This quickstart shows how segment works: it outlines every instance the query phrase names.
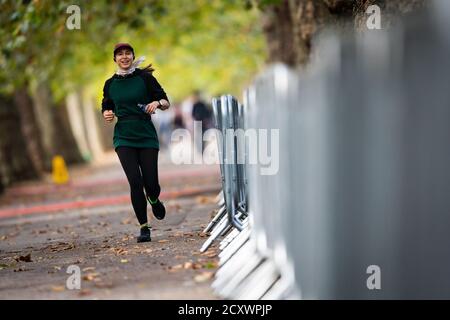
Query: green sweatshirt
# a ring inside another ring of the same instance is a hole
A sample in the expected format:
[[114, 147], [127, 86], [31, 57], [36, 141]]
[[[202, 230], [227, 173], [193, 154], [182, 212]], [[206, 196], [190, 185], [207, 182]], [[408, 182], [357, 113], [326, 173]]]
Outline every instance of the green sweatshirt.
[[154, 148], [159, 149], [159, 143], [157, 133], [150, 116], [142, 111], [137, 104], [146, 104], [163, 99], [168, 100], [167, 95], [154, 76], [150, 73], [137, 68], [133, 73], [123, 76], [115, 75], [106, 81], [103, 90], [102, 113], [106, 110], [113, 110], [118, 119], [114, 129], [113, 144], [115, 148], [122, 146], [141, 148]]

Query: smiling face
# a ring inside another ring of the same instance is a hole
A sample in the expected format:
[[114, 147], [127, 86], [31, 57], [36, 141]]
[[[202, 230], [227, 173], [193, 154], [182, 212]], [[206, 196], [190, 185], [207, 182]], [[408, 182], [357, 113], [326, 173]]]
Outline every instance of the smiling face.
[[130, 68], [134, 58], [133, 54], [131, 50], [127, 48], [125, 48], [117, 51], [115, 57], [115, 61], [116, 63], [120, 68], [125, 70]]

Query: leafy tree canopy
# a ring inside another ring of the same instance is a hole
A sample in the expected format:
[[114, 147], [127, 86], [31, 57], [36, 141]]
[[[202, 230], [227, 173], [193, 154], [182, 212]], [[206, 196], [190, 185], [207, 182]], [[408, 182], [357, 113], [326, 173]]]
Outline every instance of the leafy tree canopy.
[[[16, 87], [43, 81], [49, 82], [57, 98], [62, 98], [70, 91], [81, 86], [100, 98], [103, 82], [116, 70], [112, 57], [112, 49], [115, 43], [125, 41], [133, 44], [137, 56], [146, 55], [145, 63], [153, 63], [156, 70], [155, 74], [174, 100], [180, 100], [193, 90], [199, 88], [210, 94], [228, 92], [240, 96], [242, 90], [263, 64], [265, 59], [265, 45], [258, 20], [259, 11], [242, 0], [133, 0], [113, 1], [63, 0], [56, 2], [43, 0], [23, 1], [0, 0], [0, 39], [3, 45], [0, 57], [0, 92], [10, 92]], [[81, 8], [81, 30], [69, 30], [66, 26], [66, 21], [70, 14], [65, 12], [72, 3]]]

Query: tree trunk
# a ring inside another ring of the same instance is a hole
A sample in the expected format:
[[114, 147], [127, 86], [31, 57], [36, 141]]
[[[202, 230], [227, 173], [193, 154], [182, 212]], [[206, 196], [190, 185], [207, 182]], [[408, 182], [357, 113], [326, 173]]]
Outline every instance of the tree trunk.
[[96, 112], [94, 101], [92, 97], [84, 97], [82, 105], [84, 111], [83, 113], [84, 117], [85, 133], [87, 137], [89, 148], [91, 152], [93, 159], [98, 159], [102, 156], [103, 152], [103, 147], [101, 143], [101, 139], [98, 125], [96, 119]]
[[295, 60], [293, 34], [293, 28], [288, 0], [282, 0], [280, 4], [268, 7], [264, 10], [262, 18], [263, 29], [267, 40], [269, 54], [268, 55], [269, 62], [281, 61], [290, 65], [295, 65]]
[[88, 160], [91, 159], [91, 155], [85, 129], [83, 110], [82, 103], [82, 95], [80, 91], [78, 92], [74, 92], [70, 94], [66, 97], [66, 105], [67, 111], [69, 115], [69, 120], [72, 131], [74, 135], [74, 138], [84, 160]]
[[291, 17], [293, 32], [295, 64], [298, 65], [305, 65], [309, 60], [311, 48], [311, 42], [314, 35], [320, 31], [323, 27], [331, 22], [331, 15], [325, 3], [321, 1], [305, 0], [289, 0], [289, 9]]
[[389, 28], [402, 15], [424, 7], [427, 1], [423, 0], [306, 0], [281, 0], [278, 4], [268, 5], [263, 9], [262, 22], [268, 48], [269, 62], [282, 62], [292, 66], [301, 66], [307, 64], [310, 58], [312, 42], [317, 34], [326, 27], [330, 27], [334, 30], [342, 30], [349, 27], [354, 30], [361, 30], [365, 28], [368, 16], [365, 11], [369, 5], [375, 4], [379, 6], [381, 10], [382, 29]]
[[65, 160], [67, 164], [74, 164], [84, 162], [84, 160], [78, 147], [73, 133], [71, 129], [68, 112], [66, 107], [65, 102], [61, 102], [52, 108], [55, 114], [54, 116], [56, 121], [55, 124], [55, 132], [58, 134], [55, 138], [55, 148], [56, 152], [62, 156]]
[[32, 163], [28, 150], [27, 145], [21, 130], [21, 123], [18, 109], [16, 107], [13, 103], [13, 99], [8, 97], [0, 96], [0, 189], [2, 190], [14, 182], [29, 179], [39, 178], [38, 173], [33, 165], [29, 165]]
[[67, 110], [63, 104], [55, 106], [52, 95], [47, 83], [40, 83], [37, 87], [34, 94], [35, 106], [39, 116], [39, 123], [42, 134], [42, 140], [46, 154], [45, 159], [46, 169], [51, 171], [51, 165], [53, 157], [60, 154], [68, 164], [78, 163], [83, 161], [71, 129], [68, 117]]
[[52, 158], [55, 154], [55, 142], [54, 144], [55, 130], [54, 125], [55, 123], [54, 114], [51, 109], [52, 109], [52, 104], [50, 91], [47, 85], [43, 83], [39, 83], [33, 95], [34, 104], [37, 116], [38, 124], [41, 132], [42, 144], [45, 151], [44, 160], [44, 166], [47, 171], [51, 171], [52, 165]]
[[44, 163], [45, 159], [44, 156], [45, 152], [41, 142], [41, 134], [37, 120], [37, 116], [34, 109], [32, 100], [26, 88], [16, 89], [13, 96], [14, 98], [14, 103], [20, 115], [21, 132], [26, 142], [28, 152], [31, 159], [31, 163], [34, 167], [35, 171], [40, 175], [45, 171]]

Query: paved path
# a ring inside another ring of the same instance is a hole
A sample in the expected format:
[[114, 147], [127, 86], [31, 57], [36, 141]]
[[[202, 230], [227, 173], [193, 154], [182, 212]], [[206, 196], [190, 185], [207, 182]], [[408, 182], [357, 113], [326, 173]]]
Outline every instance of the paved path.
[[[139, 229], [130, 203], [128, 184], [115, 155], [110, 153], [98, 164], [70, 168], [71, 180], [69, 185], [56, 187], [51, 184], [49, 177], [41, 181], [23, 183], [8, 190], [0, 199], [0, 299], [216, 299], [210, 287], [211, 278], [217, 266], [217, 252], [215, 246], [203, 254], [198, 251], [206, 237], [201, 232], [217, 209], [215, 198], [220, 188], [220, 180], [217, 166], [204, 166], [196, 165], [174, 166], [162, 154], [160, 158], [160, 180], [167, 209], [167, 217], [162, 221], [153, 220], [150, 206], [149, 215], [153, 230], [151, 243], [137, 244], [135, 238]], [[81, 290], [68, 290], [65, 284], [70, 274], [65, 272], [73, 264], [81, 269]]]

